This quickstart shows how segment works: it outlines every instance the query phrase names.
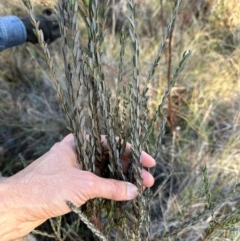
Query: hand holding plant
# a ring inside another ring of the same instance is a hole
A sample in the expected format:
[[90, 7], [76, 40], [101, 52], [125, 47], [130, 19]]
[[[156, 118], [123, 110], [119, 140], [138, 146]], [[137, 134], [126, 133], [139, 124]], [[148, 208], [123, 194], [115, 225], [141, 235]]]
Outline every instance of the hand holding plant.
[[[12, 177], [3, 180], [0, 185], [1, 209], [0, 234], [1, 240], [8, 240], [21, 237], [27, 234], [49, 218], [55, 217], [66, 214], [71, 211], [66, 203], [69, 200], [79, 207], [87, 201], [96, 197], [110, 199], [117, 201], [130, 200], [136, 197], [137, 193], [137, 188], [131, 183], [109, 179], [102, 178], [90, 172], [80, 170], [80, 168], [75, 150], [74, 138], [71, 133], [61, 141], [53, 146], [49, 151], [26, 168]], [[130, 159], [131, 147], [128, 142], [124, 154], [121, 160], [124, 172], [127, 172], [127, 167]], [[152, 175], [148, 172], [144, 170], [142, 172], [143, 184], [146, 188], [152, 186], [154, 182]], [[151, 167], [155, 165], [154, 159], [143, 151], [142, 154], [142, 164], [146, 167]], [[103, 149], [107, 149], [107, 141], [105, 136], [102, 136]], [[2, 221], [6, 221], [5, 228], [1, 227]], [[101, 172], [96, 168], [96, 172], [101, 176]]]

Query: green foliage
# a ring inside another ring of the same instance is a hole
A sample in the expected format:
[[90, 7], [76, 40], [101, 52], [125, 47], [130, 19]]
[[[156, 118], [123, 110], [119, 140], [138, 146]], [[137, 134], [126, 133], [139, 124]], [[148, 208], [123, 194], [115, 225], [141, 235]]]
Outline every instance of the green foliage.
[[[82, 9], [77, 0], [69, 2], [61, 0], [58, 5], [59, 21], [62, 38], [62, 48], [65, 70], [67, 91], [63, 90], [57, 79], [51, 56], [47, 46], [44, 42], [42, 32], [38, 29], [38, 25], [34, 18], [32, 6], [29, 1], [24, 1], [27, 6], [41, 46], [45, 54], [47, 62], [52, 73], [58, 96], [68, 120], [70, 129], [74, 134], [77, 148], [78, 160], [83, 170], [94, 171], [97, 161], [101, 171], [105, 171], [105, 177], [136, 182], [139, 192], [138, 197], [131, 202], [124, 204], [103, 200], [92, 200], [87, 203], [85, 214], [76, 211], [81, 219], [93, 232], [100, 240], [108, 240], [113, 233], [123, 240], [150, 240], [150, 200], [151, 196], [148, 190], [144, 192], [142, 185], [141, 171], [142, 167], [140, 160], [143, 147], [148, 149], [150, 135], [153, 131], [153, 126], [179, 74], [183, 68], [186, 60], [190, 56], [190, 51], [185, 53], [174, 75], [169, 87], [163, 96], [162, 102], [159, 106], [153, 118], [149, 120], [147, 114], [149, 112], [148, 107], [147, 86], [141, 91], [141, 76], [139, 65], [140, 45], [136, 30], [136, 4], [132, 1], [128, 0], [129, 18], [129, 28], [130, 45], [132, 52], [132, 80], [125, 88], [120, 88], [122, 70], [124, 63], [123, 58], [125, 46], [124, 30], [122, 30], [118, 86], [117, 92], [119, 97], [115, 103], [109, 92], [114, 91], [107, 89], [104, 79], [104, 73], [102, 69], [102, 46], [106, 32], [102, 27], [106, 21], [107, 14], [105, 14], [103, 19], [99, 20], [99, 11], [107, 12], [109, 3], [107, 0], [104, 5], [99, 5], [98, 1], [92, 0], [86, 8]], [[157, 56], [149, 73], [148, 83], [152, 77], [158, 64], [165, 43], [173, 26], [177, 11], [182, 1], [178, 1], [172, 16], [167, 32], [166, 39], [161, 42]], [[132, 154], [128, 174], [123, 173], [120, 161], [127, 140], [132, 144], [131, 150]], [[80, 31], [78, 25], [78, 15], [79, 7], [85, 21], [88, 38], [88, 45], [83, 47], [80, 43]], [[102, 133], [106, 133], [109, 150], [109, 160], [103, 161], [104, 152], [101, 142]], [[98, 230], [91, 221], [93, 218], [103, 222], [108, 219], [108, 224], [102, 230]], [[88, 99], [87, 103], [82, 102], [80, 93], [82, 87], [86, 89]], [[129, 126], [127, 131], [122, 131], [127, 121], [126, 115], [129, 116]], [[128, 112], [121, 113], [120, 109], [123, 102]], [[59, 232], [53, 227], [57, 240], [61, 239]], [[100, 126], [100, 115], [104, 118], [104, 125]], [[115, 128], [119, 118], [122, 120], [119, 128]], [[157, 151], [161, 142], [159, 136], [156, 147]], [[87, 104], [87, 115], [83, 112], [85, 104]], [[89, 127], [84, 123], [87, 117], [89, 121]], [[74, 204], [68, 204], [75, 211]], [[67, 36], [70, 31], [70, 40]], [[165, 128], [163, 124], [161, 131]], [[100, 6], [104, 9], [99, 10]], [[121, 138], [116, 139], [117, 135]]]

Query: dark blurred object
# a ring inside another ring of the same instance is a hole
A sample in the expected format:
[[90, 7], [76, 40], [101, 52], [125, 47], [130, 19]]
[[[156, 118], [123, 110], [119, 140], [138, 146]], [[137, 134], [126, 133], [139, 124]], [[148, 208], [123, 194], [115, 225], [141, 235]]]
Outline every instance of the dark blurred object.
[[[5, 154], [4, 148], [0, 146], [0, 163], [3, 161], [4, 157], [4, 152]], [[0, 176], [1, 178], [1, 173]]]
[[[36, 20], [40, 22], [39, 27], [43, 32], [44, 36], [44, 41], [49, 44], [54, 41], [59, 37], [60, 37], [60, 31], [58, 22], [56, 16], [51, 9], [44, 9], [42, 13], [42, 15], [38, 15], [36, 16]], [[22, 21], [26, 28], [27, 34], [27, 42], [36, 43], [38, 43], [38, 41], [37, 37], [33, 31], [34, 27], [31, 21], [29, 16], [27, 17], [21, 18]]]

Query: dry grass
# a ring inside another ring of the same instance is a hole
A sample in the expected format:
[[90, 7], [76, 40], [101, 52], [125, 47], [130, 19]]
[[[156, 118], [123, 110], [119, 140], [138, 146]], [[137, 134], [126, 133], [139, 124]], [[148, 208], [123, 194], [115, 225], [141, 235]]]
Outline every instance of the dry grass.
[[[174, 130], [172, 134], [169, 127], [164, 138], [157, 169], [157, 183], [162, 182], [173, 166], [173, 175], [153, 202], [153, 220], [151, 230], [153, 240], [183, 240], [187, 241], [210, 240], [239, 240], [240, 235], [239, 216], [239, 190], [237, 185], [240, 181], [240, 79], [239, 58], [240, 50], [239, 25], [240, 4], [238, 0], [205, 1], [207, 7], [203, 10], [200, 6], [190, 5], [194, 2], [189, 0], [184, 3], [175, 27], [172, 46], [172, 69], [178, 64], [180, 57], [184, 50], [190, 49], [194, 52], [172, 93], [173, 102]], [[0, 163], [3, 174], [9, 175], [22, 168], [18, 153], [22, 153], [23, 158], [29, 162], [46, 151], [53, 143], [61, 138], [67, 132], [65, 128], [66, 122], [62, 113], [42, 55], [38, 47], [28, 44], [0, 53], [0, 146], [4, 146], [5, 152], [5, 159]], [[160, 14], [159, 1], [149, 1], [145, 3], [152, 10], [151, 15], [145, 10], [142, 15], [146, 22], [140, 22], [139, 32], [141, 43], [141, 67], [142, 75], [146, 74], [155, 55], [163, 26], [169, 17], [173, 3], [169, 1], [163, 1], [165, 11], [162, 19]], [[151, 107], [155, 108], [159, 102], [162, 94], [167, 85], [167, 50], [163, 55], [157, 72], [150, 86], [151, 100]], [[120, 45], [117, 38], [110, 35], [106, 40], [108, 44], [104, 51], [104, 60], [106, 64], [107, 80], [111, 86], [116, 75]], [[22, 17], [26, 12], [22, 5], [17, 0], [0, 4], [0, 14], [16, 14]], [[59, 41], [50, 46], [58, 67], [58, 72], [60, 79], [64, 79], [61, 57], [58, 49]], [[130, 53], [126, 52], [126, 63], [124, 67], [124, 78], [127, 82], [130, 70], [128, 57]], [[174, 232], [178, 230], [177, 237], [172, 235], [167, 239], [160, 239], [158, 235], [163, 231]], [[47, 1], [37, 1], [36, 12], [40, 13]], [[207, 173], [202, 171], [203, 166], [207, 166]], [[209, 209], [204, 216], [200, 214]], [[146, 19], [153, 19], [150, 23]], [[55, 1], [49, 1], [51, 5]], [[145, 8], [141, 7], [140, 12]]]

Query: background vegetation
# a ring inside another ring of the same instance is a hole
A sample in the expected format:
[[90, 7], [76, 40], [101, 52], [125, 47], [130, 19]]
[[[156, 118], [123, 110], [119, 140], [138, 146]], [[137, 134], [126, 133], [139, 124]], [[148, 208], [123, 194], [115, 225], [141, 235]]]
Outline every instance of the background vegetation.
[[[155, 190], [172, 171], [170, 179], [164, 184], [158, 195], [152, 202], [152, 220], [150, 230], [152, 240], [239, 240], [240, 232], [238, 222], [240, 218], [239, 196], [240, 156], [240, 89], [239, 75], [240, 33], [240, 3], [236, 0], [185, 0], [181, 6], [171, 38], [168, 42], [155, 75], [150, 85], [150, 106], [152, 110], [156, 108], [184, 51], [190, 49], [192, 54], [172, 91], [168, 103], [164, 108], [169, 112], [167, 125], [155, 174], [156, 181]], [[1, 52], [0, 57], [0, 168], [3, 175], [12, 175], [45, 152], [68, 132], [66, 128], [67, 122], [61, 108], [43, 55], [39, 46], [27, 44]], [[160, 0], [148, 1], [139, 1], [138, 14], [138, 30], [141, 46], [140, 63], [142, 76], [146, 78], [161, 39], [164, 35], [175, 1]], [[107, 44], [104, 49], [104, 64], [109, 86], [116, 86], [120, 47], [118, 31], [114, 32], [113, 21], [108, 24], [110, 33], [106, 38]], [[28, 13], [20, 1], [0, 2], [0, 15], [12, 14], [24, 17]], [[57, 68], [58, 79], [64, 81], [64, 68], [59, 48], [60, 40], [49, 46]], [[127, 50], [124, 64], [123, 77], [126, 84], [131, 75], [130, 51]], [[35, 1], [35, 12], [39, 14], [45, 6], [53, 6], [55, 1]], [[87, 233], [83, 240], [93, 240]], [[41, 229], [50, 230], [47, 222]], [[40, 241], [49, 239], [38, 236]], [[74, 236], [67, 239], [74, 240]], [[160, 127], [156, 124], [156, 130]]]

